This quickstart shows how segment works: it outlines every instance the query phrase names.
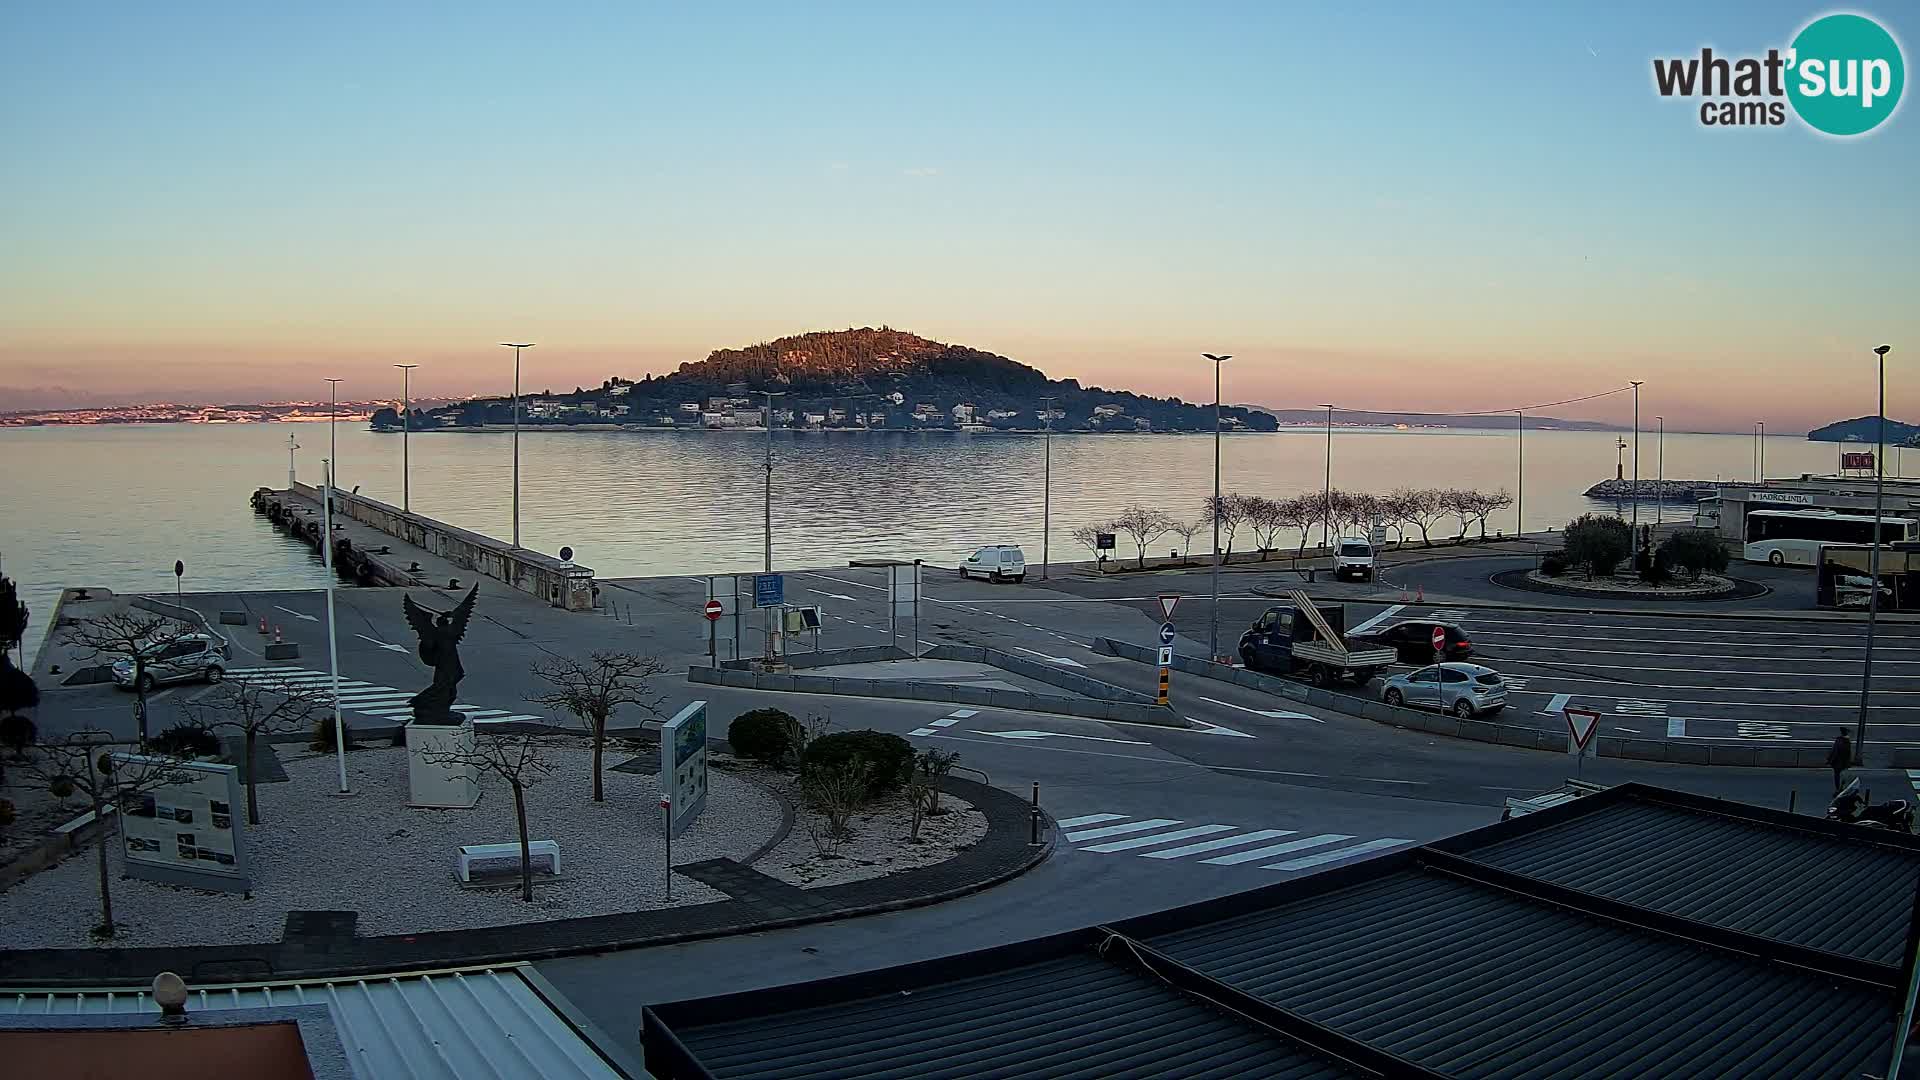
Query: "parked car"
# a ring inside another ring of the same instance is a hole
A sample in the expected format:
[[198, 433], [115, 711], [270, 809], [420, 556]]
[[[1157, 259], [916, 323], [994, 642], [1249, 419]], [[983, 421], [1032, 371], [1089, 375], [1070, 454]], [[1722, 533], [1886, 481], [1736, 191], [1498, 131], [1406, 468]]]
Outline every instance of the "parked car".
[[995, 582], [1010, 580], [1016, 582], [1024, 581], [1026, 567], [1022, 549], [1015, 545], [990, 545], [979, 549], [960, 565], [959, 570], [963, 578], [979, 576]]
[[[1401, 662], [1424, 665], [1439, 660], [1463, 660], [1473, 655], [1472, 642], [1461, 628], [1453, 624], [1416, 620], [1408, 620], [1393, 624], [1385, 629], [1353, 637], [1370, 641], [1395, 649]], [[1445, 632], [1444, 656], [1436, 656], [1432, 643], [1432, 634], [1436, 626]]]
[[1335, 558], [1335, 580], [1346, 580], [1350, 578], [1359, 581], [1372, 581], [1375, 575], [1375, 553], [1369, 541], [1363, 538], [1345, 537], [1337, 542]]
[[201, 680], [211, 683], [220, 681], [231, 655], [231, 647], [223, 640], [214, 635], [194, 633], [150, 646], [143, 650], [143, 665], [138, 677], [143, 686], [135, 687], [136, 665], [132, 656], [115, 661], [111, 668], [113, 680], [119, 687], [149, 691], [160, 685]]
[[1441, 710], [1463, 718], [1498, 712], [1506, 705], [1508, 690], [1497, 672], [1477, 664], [1448, 662], [1424, 667], [1389, 677], [1382, 686], [1381, 699], [1389, 705]]

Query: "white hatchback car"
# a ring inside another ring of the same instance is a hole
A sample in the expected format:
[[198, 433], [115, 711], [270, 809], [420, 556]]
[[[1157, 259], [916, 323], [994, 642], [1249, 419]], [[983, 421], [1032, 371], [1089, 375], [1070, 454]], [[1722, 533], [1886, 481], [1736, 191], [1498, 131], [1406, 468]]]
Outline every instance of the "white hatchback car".
[[1009, 581], [1019, 582], [1024, 580], [1026, 568], [1022, 549], [1015, 545], [989, 545], [978, 550], [960, 565], [959, 570], [962, 577], [980, 576], [994, 582]]
[[160, 685], [179, 682], [203, 680], [210, 683], [220, 682], [231, 656], [231, 646], [224, 640], [208, 634], [193, 633], [156, 645], [147, 646], [137, 678], [145, 686], [136, 686], [136, 666], [131, 657], [123, 657], [111, 666], [112, 679], [121, 688], [149, 691]]

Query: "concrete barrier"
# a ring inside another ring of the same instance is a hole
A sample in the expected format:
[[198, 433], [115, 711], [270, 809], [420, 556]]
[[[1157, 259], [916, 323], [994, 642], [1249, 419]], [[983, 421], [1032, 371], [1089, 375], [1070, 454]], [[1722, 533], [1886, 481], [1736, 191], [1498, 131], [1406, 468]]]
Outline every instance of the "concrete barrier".
[[296, 659], [300, 657], [299, 644], [292, 642], [266, 644], [264, 655], [266, 659], [271, 661]]
[[[384, 502], [336, 489], [333, 493], [335, 513], [399, 539], [464, 568], [502, 582], [557, 607], [572, 611], [591, 610], [594, 606], [593, 571], [588, 567], [571, 564], [430, 518], [404, 512]], [[319, 505], [322, 500], [322, 490], [296, 481], [290, 493]]]

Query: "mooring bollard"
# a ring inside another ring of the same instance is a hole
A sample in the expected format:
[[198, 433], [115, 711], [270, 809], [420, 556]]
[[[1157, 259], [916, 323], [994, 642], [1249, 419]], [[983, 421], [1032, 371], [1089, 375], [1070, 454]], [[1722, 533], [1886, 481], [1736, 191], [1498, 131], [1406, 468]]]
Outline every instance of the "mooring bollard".
[[1030, 846], [1037, 846], [1040, 842], [1039, 831], [1040, 819], [1039, 796], [1039, 782], [1034, 782], [1032, 786], [1032, 795], [1030, 809]]
[[1789, 808], [1789, 813], [1795, 813], [1797, 798], [1797, 788], [1790, 789]]

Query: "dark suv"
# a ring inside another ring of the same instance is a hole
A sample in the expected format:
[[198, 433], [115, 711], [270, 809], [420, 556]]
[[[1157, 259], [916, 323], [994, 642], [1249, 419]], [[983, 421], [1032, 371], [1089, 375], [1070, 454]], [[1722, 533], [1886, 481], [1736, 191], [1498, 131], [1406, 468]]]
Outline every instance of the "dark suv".
[[[1438, 660], [1463, 660], [1473, 655], [1472, 643], [1463, 630], [1452, 624], [1418, 620], [1407, 620], [1392, 625], [1383, 630], [1362, 635], [1354, 635], [1356, 639], [1369, 641], [1395, 649], [1402, 663], [1427, 664]], [[1432, 644], [1432, 634], [1435, 627], [1441, 628], [1445, 634], [1444, 657], [1436, 657]]]

